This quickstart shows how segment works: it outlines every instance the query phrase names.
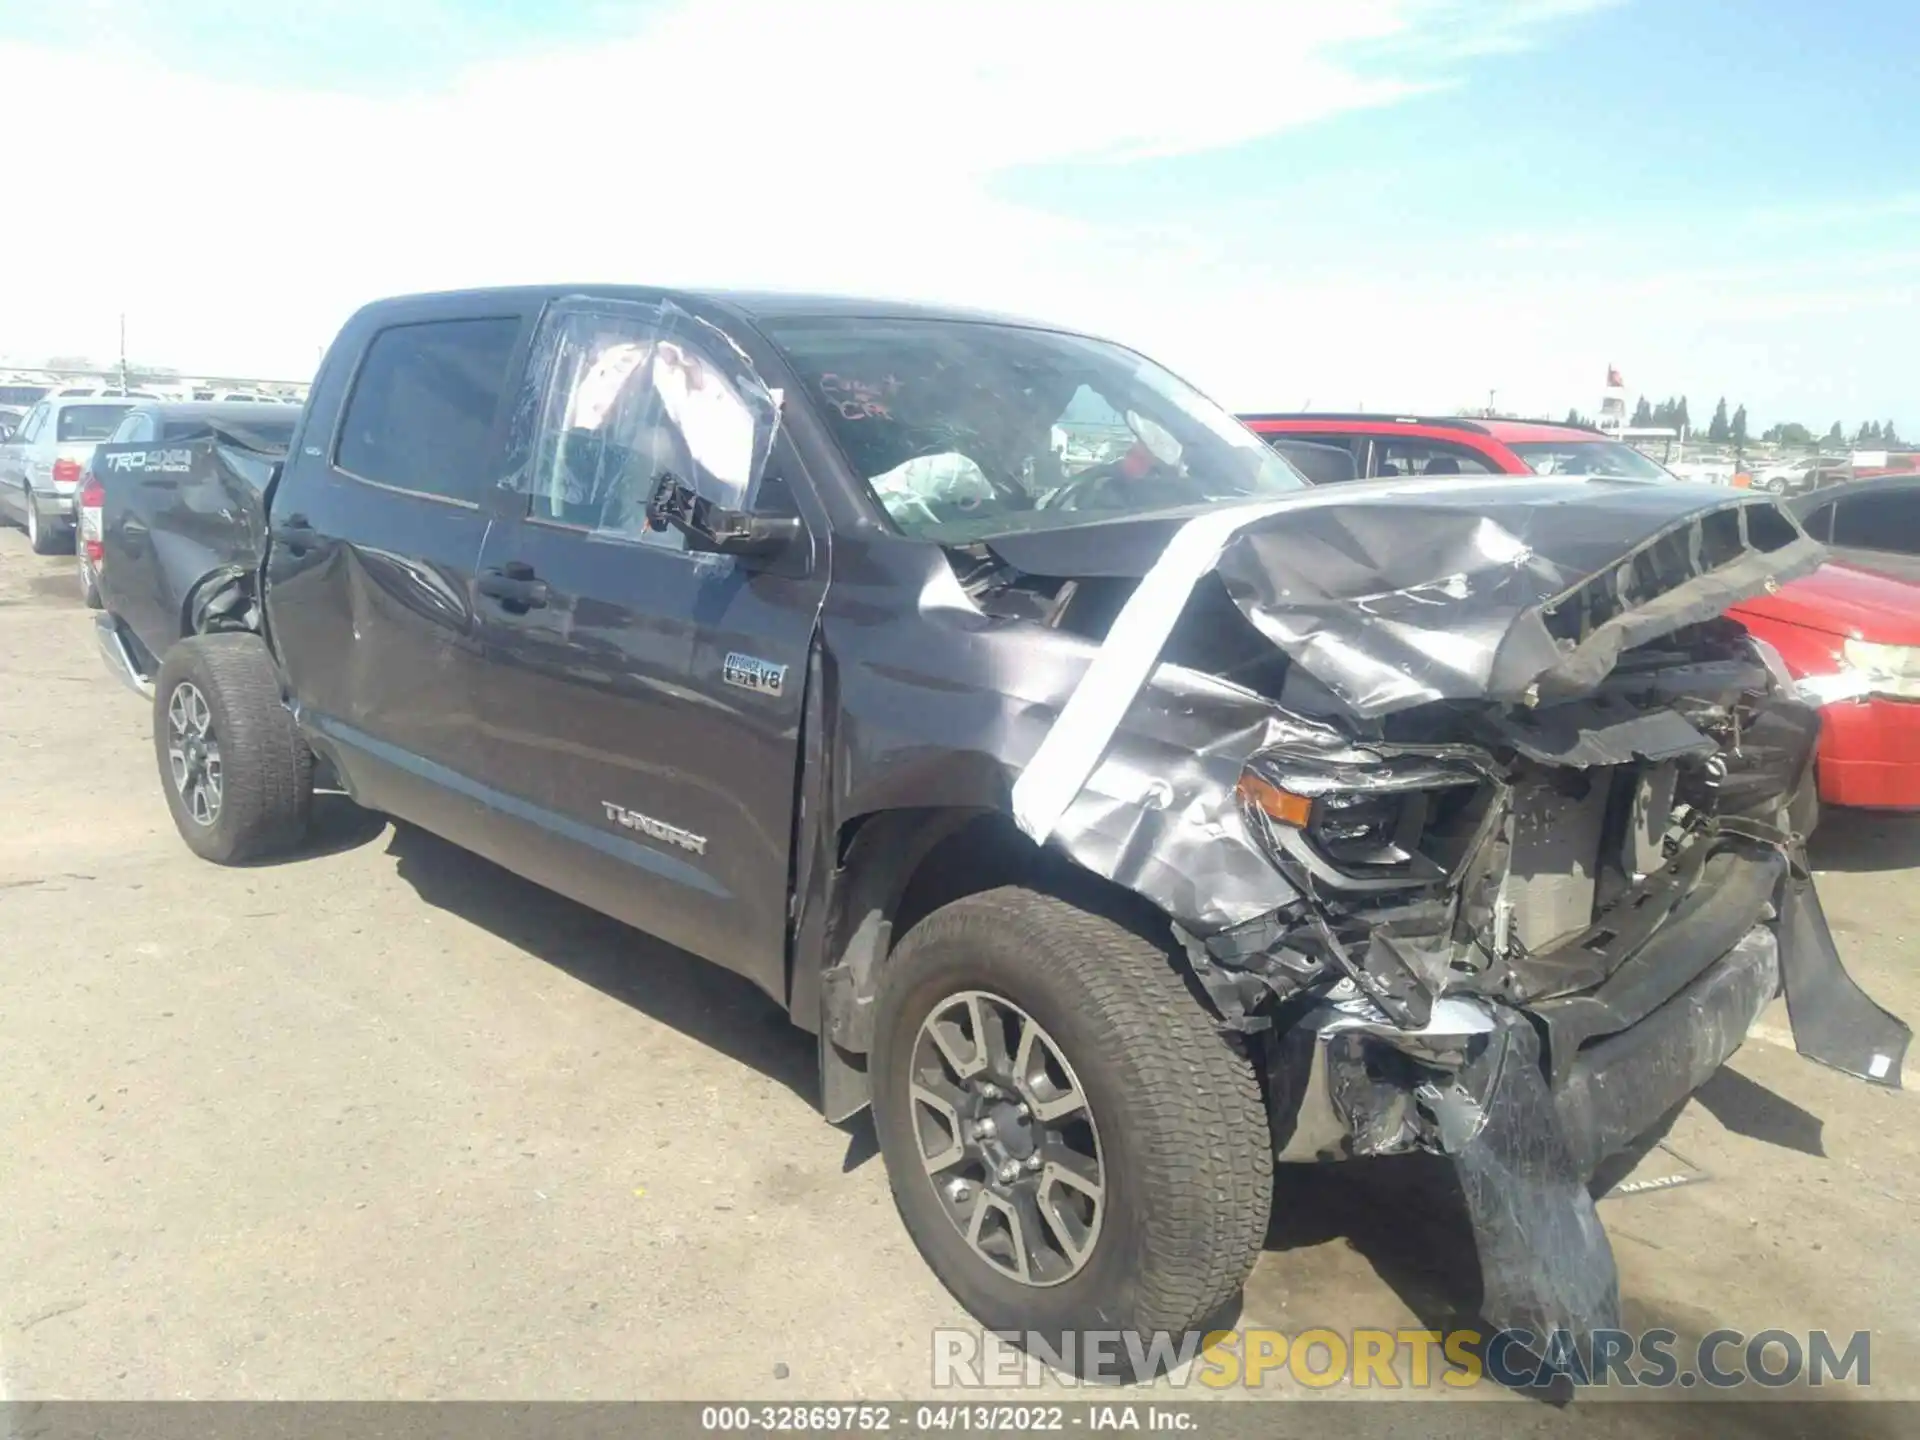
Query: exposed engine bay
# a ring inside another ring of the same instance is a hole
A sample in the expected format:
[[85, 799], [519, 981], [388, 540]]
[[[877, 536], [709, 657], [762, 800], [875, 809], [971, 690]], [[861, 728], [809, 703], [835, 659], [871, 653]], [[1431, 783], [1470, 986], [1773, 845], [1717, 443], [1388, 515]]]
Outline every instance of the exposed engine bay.
[[1427, 1150], [1453, 1159], [1476, 1231], [1489, 1320], [1542, 1334], [1618, 1323], [1613, 1261], [1586, 1185], [1599, 1163], [1647, 1131], [1722, 1065], [1784, 985], [1800, 1050], [1873, 1082], [1896, 1086], [1909, 1033], [1845, 976], [1808, 873], [1795, 803], [1809, 781], [1820, 721], [1769, 650], [1720, 613], [1737, 599], [1811, 570], [1822, 552], [1773, 504], [1677, 498], [1672, 487], [1599, 486], [1597, 506], [1544, 507], [1525, 481], [1481, 493], [1332, 499], [1209, 513], [1157, 534], [1138, 526], [1012, 537], [953, 556], [957, 575], [983, 612], [1084, 636], [1101, 646], [1013, 789], [1020, 826], [1162, 908], [1220, 1019], [1262, 1053], [1279, 1159], [1310, 1161]]

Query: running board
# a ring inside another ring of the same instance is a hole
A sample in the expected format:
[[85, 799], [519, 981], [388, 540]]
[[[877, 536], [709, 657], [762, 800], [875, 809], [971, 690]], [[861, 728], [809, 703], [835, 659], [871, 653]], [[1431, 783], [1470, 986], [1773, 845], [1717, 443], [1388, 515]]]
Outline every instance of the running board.
[[156, 690], [153, 681], [141, 672], [128, 650], [117, 623], [110, 614], [102, 613], [95, 618], [97, 644], [107, 669], [128, 688], [151, 701]]

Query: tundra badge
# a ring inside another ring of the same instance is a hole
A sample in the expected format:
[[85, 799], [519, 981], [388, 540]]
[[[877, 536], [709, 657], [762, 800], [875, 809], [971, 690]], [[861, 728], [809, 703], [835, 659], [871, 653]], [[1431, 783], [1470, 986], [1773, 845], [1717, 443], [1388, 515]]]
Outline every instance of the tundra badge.
[[704, 854], [707, 842], [705, 837], [665, 823], [654, 818], [628, 809], [612, 802], [603, 802], [603, 807], [609, 820], [625, 828], [637, 830], [653, 839], [672, 844], [696, 854]]
[[723, 680], [730, 686], [778, 697], [783, 693], [787, 666], [767, 661], [739, 652], [731, 652], [726, 655], [723, 667]]

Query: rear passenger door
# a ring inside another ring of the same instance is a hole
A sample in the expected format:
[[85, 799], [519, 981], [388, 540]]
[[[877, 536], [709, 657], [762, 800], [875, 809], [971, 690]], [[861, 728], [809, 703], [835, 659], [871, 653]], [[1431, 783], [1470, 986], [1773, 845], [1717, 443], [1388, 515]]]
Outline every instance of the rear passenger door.
[[363, 314], [330, 358], [311, 412], [307, 425], [270, 504], [266, 604], [268, 627], [301, 718], [360, 800], [461, 840], [484, 829], [485, 813], [472, 780], [480, 743], [474, 711], [478, 641], [473, 612], [475, 567], [491, 514], [482, 502], [498, 486], [505, 401], [531, 329], [532, 312], [510, 301], [447, 297]]
[[[669, 341], [698, 362], [702, 395], [728, 385], [726, 365], [711, 363], [723, 344], [674, 309], [579, 300], [554, 306], [542, 328], [534, 377], [519, 408], [529, 432], [512, 506], [489, 533], [481, 559], [480, 627], [488, 658], [481, 700], [489, 779], [519, 873], [739, 972], [784, 998], [790, 861], [807, 659], [825, 584], [824, 555], [816, 564], [817, 523], [791, 551], [766, 564], [689, 551], [679, 531], [650, 527], [645, 504], [662, 470], [690, 479], [691, 451], [652, 380], [649, 356]], [[797, 456], [777, 439], [756, 511], [808, 517]]]

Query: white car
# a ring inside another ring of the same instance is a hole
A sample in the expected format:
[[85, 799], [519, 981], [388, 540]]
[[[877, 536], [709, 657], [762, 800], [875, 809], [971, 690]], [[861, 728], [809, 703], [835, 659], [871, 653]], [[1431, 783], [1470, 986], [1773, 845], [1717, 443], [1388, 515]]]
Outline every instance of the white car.
[[140, 398], [122, 395], [108, 397], [50, 395], [36, 404], [13, 435], [0, 444], [0, 514], [23, 524], [35, 554], [56, 554], [72, 544], [75, 490], [95, 448], [112, 434], [127, 410], [144, 403]]
[[1752, 488], [1775, 494], [1794, 495], [1815, 489], [1824, 481], [1847, 478], [1847, 462], [1826, 457], [1810, 456], [1793, 461], [1764, 468], [1753, 475]]

